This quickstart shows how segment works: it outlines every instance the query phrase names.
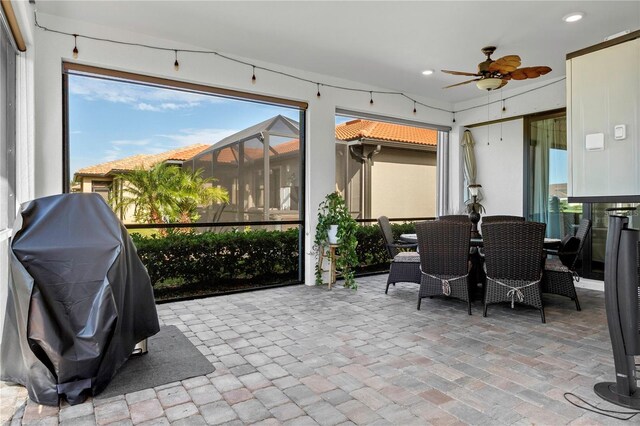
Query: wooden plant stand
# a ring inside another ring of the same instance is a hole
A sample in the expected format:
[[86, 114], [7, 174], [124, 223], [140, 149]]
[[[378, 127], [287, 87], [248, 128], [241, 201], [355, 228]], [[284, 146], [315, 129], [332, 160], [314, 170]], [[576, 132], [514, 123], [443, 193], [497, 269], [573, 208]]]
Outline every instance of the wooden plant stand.
[[328, 285], [329, 291], [332, 287], [332, 286], [336, 281], [336, 259], [340, 256], [337, 254], [338, 244], [329, 244], [325, 251], [324, 247], [321, 249], [319, 257], [319, 264], [322, 271], [323, 261], [326, 256], [330, 263], [330, 273]]

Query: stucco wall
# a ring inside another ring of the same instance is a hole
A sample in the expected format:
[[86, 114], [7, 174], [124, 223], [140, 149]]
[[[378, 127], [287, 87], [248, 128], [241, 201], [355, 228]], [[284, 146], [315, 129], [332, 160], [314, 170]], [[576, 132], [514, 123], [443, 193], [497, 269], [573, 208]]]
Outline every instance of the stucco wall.
[[[503, 144], [499, 143], [500, 135], [500, 124], [484, 126], [471, 129], [476, 141], [476, 150], [480, 156], [477, 160], [478, 178], [476, 182], [483, 185], [483, 191], [487, 197], [486, 201], [491, 209], [487, 214], [501, 214], [497, 211], [508, 211], [512, 214], [523, 215], [522, 208], [523, 179], [524, 171], [523, 159], [524, 139], [523, 121], [520, 116], [566, 107], [565, 84], [563, 77], [552, 81], [530, 83], [522, 81], [514, 81], [509, 83], [508, 89], [481, 94], [480, 98], [455, 104], [454, 109], [459, 111], [450, 136], [450, 212], [458, 212], [464, 208], [463, 161], [460, 144], [467, 125], [514, 117], [519, 118], [514, 121], [509, 121], [502, 124]], [[491, 140], [490, 145], [486, 145], [488, 133]], [[503, 112], [501, 99], [506, 99]]]
[[523, 212], [523, 199], [524, 177], [523, 163], [524, 155], [524, 129], [523, 119], [519, 119], [489, 126], [482, 126], [471, 129], [475, 144], [475, 153], [478, 166], [477, 183], [481, 184], [484, 198], [481, 202], [486, 210], [486, 215], [508, 215], [525, 216]]
[[436, 153], [413, 150], [403, 150], [383, 147], [381, 152], [374, 157], [374, 163], [371, 169], [371, 217], [375, 218], [384, 215], [388, 217], [434, 217], [436, 213]]

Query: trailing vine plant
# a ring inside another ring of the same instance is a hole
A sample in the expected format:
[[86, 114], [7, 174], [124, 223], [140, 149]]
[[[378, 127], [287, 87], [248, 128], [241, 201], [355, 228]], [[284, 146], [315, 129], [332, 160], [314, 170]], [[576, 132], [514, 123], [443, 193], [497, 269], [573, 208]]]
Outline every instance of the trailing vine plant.
[[[337, 191], [326, 196], [324, 201], [319, 204], [318, 220], [315, 237], [315, 248], [319, 251], [323, 251], [327, 249], [329, 245], [328, 238], [328, 232], [331, 225], [338, 225], [337, 237], [338, 241], [336, 267], [341, 273], [344, 280], [344, 287], [353, 289], [357, 289], [357, 284], [354, 278], [354, 270], [358, 263], [358, 259], [356, 251], [357, 241], [356, 235], [357, 227], [357, 223], [352, 217], [348, 209], [344, 200]], [[316, 285], [322, 285], [322, 265], [318, 262], [315, 269]]]

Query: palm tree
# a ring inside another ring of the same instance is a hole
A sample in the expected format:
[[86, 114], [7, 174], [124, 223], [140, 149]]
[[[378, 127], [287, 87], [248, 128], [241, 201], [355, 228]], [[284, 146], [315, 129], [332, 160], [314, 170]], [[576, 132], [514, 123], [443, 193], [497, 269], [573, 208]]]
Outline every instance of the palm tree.
[[180, 180], [181, 196], [175, 198], [178, 216], [177, 220], [181, 223], [189, 223], [197, 221], [200, 218], [196, 208], [202, 205], [207, 206], [211, 204], [224, 202], [225, 203], [229, 201], [229, 196], [226, 189], [212, 186], [214, 179], [201, 177], [203, 170], [199, 169], [192, 173], [185, 172], [180, 175]]
[[200, 205], [219, 202], [228, 202], [228, 193], [224, 188], [212, 187], [213, 179], [202, 177], [202, 170], [191, 172], [164, 163], [160, 163], [147, 170], [139, 167], [130, 172], [118, 174], [114, 179], [121, 190], [119, 196], [113, 197], [112, 202], [115, 211], [126, 211], [133, 206], [133, 217], [139, 223], [169, 223], [174, 222], [189, 223], [198, 220], [197, 207]]

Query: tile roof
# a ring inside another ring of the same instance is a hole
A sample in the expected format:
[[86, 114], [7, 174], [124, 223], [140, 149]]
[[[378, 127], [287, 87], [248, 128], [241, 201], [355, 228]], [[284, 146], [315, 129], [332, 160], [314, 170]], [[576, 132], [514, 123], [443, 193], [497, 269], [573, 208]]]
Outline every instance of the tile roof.
[[146, 169], [150, 168], [159, 163], [170, 161], [184, 161], [189, 159], [211, 146], [206, 144], [196, 144], [156, 154], [139, 154], [120, 159], [107, 162], [83, 168], [75, 172], [75, 175], [100, 175], [104, 176], [111, 173], [131, 171], [139, 167]]
[[406, 143], [435, 146], [437, 145], [437, 130], [382, 122], [358, 119], [337, 125], [335, 131], [337, 139], [345, 141], [351, 141], [365, 138], [386, 141]]
[[[271, 146], [270, 156], [278, 155], [282, 155], [299, 151], [299, 139], [294, 139]], [[217, 158], [217, 162], [220, 163], [234, 164], [238, 162], [236, 151], [237, 153], [237, 146], [235, 147], [227, 146], [219, 151]], [[244, 155], [247, 160], [256, 160], [263, 157], [263, 148], [252, 148], [244, 147]]]

